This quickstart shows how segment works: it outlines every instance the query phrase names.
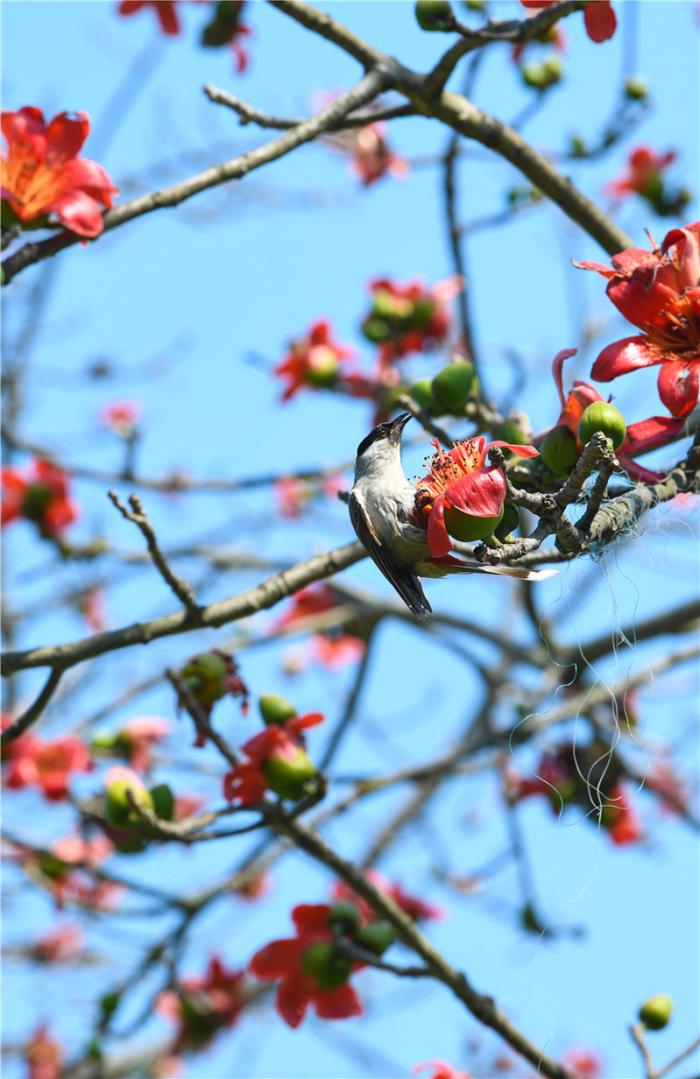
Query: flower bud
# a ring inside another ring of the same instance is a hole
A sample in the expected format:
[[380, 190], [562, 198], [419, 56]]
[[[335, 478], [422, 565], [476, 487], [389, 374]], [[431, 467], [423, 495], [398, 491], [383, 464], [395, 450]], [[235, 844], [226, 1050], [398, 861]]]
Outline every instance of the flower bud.
[[314, 787], [311, 781], [317, 776], [316, 768], [306, 752], [300, 747], [295, 747], [293, 751], [283, 756], [271, 756], [262, 763], [261, 769], [267, 780], [269, 788], [280, 797], [296, 802], [313, 791]]
[[539, 64], [524, 65], [521, 70], [521, 77], [526, 86], [542, 92], [550, 88], [560, 82], [563, 76], [564, 70], [563, 64], [560, 58], [556, 56], [552, 56]]
[[474, 366], [469, 360], [456, 360], [447, 365], [433, 378], [431, 386], [434, 399], [439, 406], [446, 411], [456, 415], [463, 413], [464, 408], [474, 388]]
[[154, 811], [159, 818], [166, 821], [172, 821], [174, 815], [175, 805], [175, 798], [171, 789], [168, 784], [160, 784], [151, 788], [149, 792], [152, 800]]
[[339, 365], [337, 354], [335, 350], [325, 345], [317, 345], [310, 350], [308, 357], [308, 367], [306, 377], [309, 384], [318, 388], [329, 388], [335, 385], [338, 377]]
[[357, 907], [352, 902], [338, 903], [331, 907], [328, 919], [328, 925], [332, 932], [340, 934], [345, 934], [354, 936], [360, 928], [360, 915]]
[[297, 715], [297, 711], [292, 704], [282, 697], [274, 694], [260, 696], [259, 703], [259, 708], [262, 718], [266, 725], [276, 724], [280, 725]]
[[378, 344], [387, 340], [390, 335], [391, 329], [389, 321], [385, 318], [379, 317], [375, 315], [370, 315], [362, 322], [361, 329], [364, 335], [371, 343]]
[[132, 826], [138, 823], [139, 818], [133, 807], [133, 803], [144, 808], [154, 810], [153, 798], [136, 773], [127, 768], [116, 767], [109, 770], [105, 777], [105, 816], [110, 823], [121, 828]]
[[380, 956], [389, 948], [396, 938], [396, 931], [390, 923], [385, 921], [376, 921], [362, 928], [355, 936], [355, 941], [357, 945], [374, 954]]
[[576, 437], [568, 427], [562, 425], [552, 428], [546, 435], [540, 448], [540, 456], [552, 473], [558, 476], [569, 472], [575, 464], [578, 456], [578, 450]]
[[180, 673], [182, 678], [198, 703], [204, 707], [209, 707], [226, 694], [227, 690], [227, 677], [230, 672], [230, 661], [225, 655], [213, 651], [192, 657], [182, 669]]
[[659, 994], [650, 998], [641, 1005], [638, 1013], [639, 1019], [648, 1030], [661, 1030], [667, 1025], [671, 1018], [673, 1006], [672, 998], [667, 994]]
[[331, 990], [339, 987], [347, 981], [352, 969], [352, 960], [346, 956], [331, 942], [317, 941], [309, 946], [302, 955], [301, 965], [304, 972], [315, 980], [321, 990]]
[[450, 3], [446, 0], [417, 0], [415, 7], [415, 17], [420, 27], [426, 31], [449, 31], [453, 29], [454, 19]]
[[626, 426], [624, 418], [620, 412], [612, 405], [603, 401], [596, 401], [589, 405], [584, 411], [579, 424], [579, 436], [582, 442], [586, 443], [599, 431], [606, 435], [613, 448], [618, 449], [624, 441], [626, 436]]
[[495, 530], [496, 537], [500, 540], [506, 539], [515, 530], [520, 526], [520, 516], [516, 507], [510, 503], [505, 503], [502, 518]]
[[625, 80], [624, 88], [625, 97], [631, 101], [646, 101], [649, 96], [649, 89], [646, 81], [638, 77], [630, 77]]
[[372, 315], [385, 319], [390, 323], [396, 320], [403, 320], [411, 317], [414, 310], [414, 302], [404, 297], [396, 296], [386, 289], [380, 288], [373, 293], [373, 302]]
[[484, 539], [491, 535], [502, 520], [504, 510], [502, 505], [500, 512], [497, 516], [484, 517], [468, 514], [453, 508], [446, 508], [444, 515], [445, 523], [448, 533], [454, 538], [464, 542], [470, 542]]
[[410, 389], [410, 395], [419, 407], [425, 411], [432, 414], [435, 413], [435, 409], [436, 405], [433, 396], [431, 379], [427, 378], [423, 378], [415, 382]]
[[511, 411], [506, 417], [504, 421], [495, 433], [498, 440], [502, 440], [515, 445], [530, 445], [532, 441], [532, 429], [530, 421], [527, 415], [521, 412], [515, 411]]

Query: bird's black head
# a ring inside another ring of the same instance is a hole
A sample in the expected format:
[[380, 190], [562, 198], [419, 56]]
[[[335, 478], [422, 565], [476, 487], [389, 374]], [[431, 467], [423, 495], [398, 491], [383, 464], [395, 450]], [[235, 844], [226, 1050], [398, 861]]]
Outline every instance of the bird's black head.
[[405, 426], [412, 417], [411, 412], [404, 412], [394, 419], [377, 425], [359, 444], [357, 450], [357, 455], [358, 459], [370, 446], [381, 440], [386, 440], [395, 445], [400, 444], [403, 430]]

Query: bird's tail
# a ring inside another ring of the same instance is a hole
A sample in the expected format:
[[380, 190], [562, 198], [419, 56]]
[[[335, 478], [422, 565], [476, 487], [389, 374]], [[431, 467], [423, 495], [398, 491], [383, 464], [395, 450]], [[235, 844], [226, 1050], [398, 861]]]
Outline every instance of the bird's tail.
[[449, 555], [440, 558], [431, 559], [429, 564], [446, 573], [472, 573], [491, 574], [507, 576], [527, 581], [542, 581], [558, 573], [557, 569], [531, 570], [524, 567], [501, 565], [490, 565], [474, 562], [466, 562]]

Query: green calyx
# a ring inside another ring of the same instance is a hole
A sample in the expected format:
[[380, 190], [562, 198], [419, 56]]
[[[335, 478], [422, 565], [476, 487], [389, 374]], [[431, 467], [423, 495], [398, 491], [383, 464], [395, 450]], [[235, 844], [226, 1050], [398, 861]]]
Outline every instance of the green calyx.
[[568, 427], [562, 425], [553, 428], [547, 433], [540, 448], [540, 455], [545, 464], [554, 475], [563, 475], [569, 472], [574, 466], [578, 457], [578, 447], [576, 437]]
[[328, 918], [328, 926], [332, 932], [337, 934], [354, 936], [360, 928], [360, 915], [357, 907], [352, 902], [345, 902], [332, 905]]
[[226, 679], [229, 672], [229, 664], [226, 657], [213, 652], [198, 655], [189, 660], [180, 673], [182, 678], [199, 704], [205, 707], [209, 707], [226, 694]]
[[657, 994], [646, 1001], [641, 1005], [638, 1015], [640, 1020], [648, 1030], [656, 1031], [664, 1028], [670, 1020], [673, 1008], [672, 998], [667, 994]]
[[491, 536], [502, 520], [504, 509], [502, 505], [500, 513], [496, 516], [484, 517], [468, 514], [453, 508], [446, 508], [444, 513], [445, 525], [449, 534], [454, 538], [464, 542], [470, 542], [484, 539]]
[[315, 766], [304, 749], [298, 747], [294, 756], [290, 757], [272, 756], [263, 762], [261, 767], [270, 789], [280, 797], [294, 801], [298, 801], [305, 796], [313, 792], [315, 785], [314, 781], [317, 774]]
[[466, 360], [457, 360], [449, 364], [434, 377], [431, 384], [432, 396], [439, 407], [446, 412], [456, 415], [463, 414], [464, 408], [475, 389], [475, 374], [473, 364]]
[[352, 962], [333, 942], [319, 941], [310, 945], [303, 954], [301, 964], [303, 971], [312, 978], [321, 990], [331, 990], [339, 987], [347, 981], [352, 969]]
[[105, 816], [110, 823], [120, 828], [127, 828], [139, 824], [139, 816], [133, 804], [155, 812], [154, 802], [151, 794], [135, 774], [130, 778], [123, 778], [117, 779], [110, 783], [105, 792]]
[[432, 32], [436, 31], [447, 32], [453, 29], [455, 22], [450, 3], [446, 0], [417, 0], [415, 7], [415, 17], [422, 30]]
[[377, 956], [381, 956], [391, 945], [396, 940], [396, 932], [392, 925], [385, 921], [376, 921], [360, 929], [356, 934], [354, 940], [357, 945], [367, 951]]
[[625, 420], [621, 413], [612, 405], [603, 401], [597, 401], [588, 406], [584, 411], [579, 424], [579, 437], [583, 443], [587, 443], [596, 432], [602, 432], [608, 439], [614, 449], [618, 449], [625, 440], [627, 430]]

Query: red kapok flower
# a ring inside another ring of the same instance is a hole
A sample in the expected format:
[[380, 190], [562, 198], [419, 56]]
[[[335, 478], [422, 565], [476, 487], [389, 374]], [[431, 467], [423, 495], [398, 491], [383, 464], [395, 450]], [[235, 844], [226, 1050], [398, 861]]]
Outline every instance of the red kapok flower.
[[318, 320], [313, 323], [305, 337], [292, 341], [284, 358], [274, 369], [274, 374], [287, 383], [283, 395], [283, 401], [291, 399], [301, 388], [306, 387], [313, 389], [332, 389], [336, 387], [341, 376], [341, 364], [354, 355], [354, 350], [339, 343], [334, 339], [330, 322], [326, 320]]
[[7, 143], [7, 156], [2, 155], [2, 207], [22, 223], [36, 222], [53, 213], [66, 228], [82, 236], [95, 237], [103, 231], [102, 207], [109, 209], [117, 189], [99, 164], [91, 160], [77, 156], [90, 130], [90, 120], [86, 112], [57, 114], [47, 126], [41, 110], [30, 105], [17, 111], [2, 111], [2, 131]]
[[32, 877], [50, 891], [59, 910], [68, 900], [83, 907], [98, 910], [112, 909], [123, 889], [118, 885], [93, 877], [89, 870], [99, 864], [114, 851], [114, 846], [106, 836], [100, 835], [87, 839], [77, 834], [69, 834], [53, 843], [48, 854], [39, 854], [17, 846], [12, 856]]
[[130, 16], [145, 8], [151, 7], [155, 10], [162, 33], [173, 37], [179, 33], [180, 27], [177, 9], [177, 0], [121, 0], [117, 11], [119, 15]]
[[181, 980], [179, 991], [166, 991], [157, 998], [156, 1009], [177, 1023], [179, 1027], [173, 1047], [176, 1053], [186, 1049], [199, 1050], [208, 1045], [219, 1030], [233, 1027], [247, 1003], [247, 997], [244, 991], [245, 973], [241, 970], [227, 970], [218, 956], [212, 956], [204, 976], [187, 976]]
[[697, 404], [700, 381], [700, 221], [668, 232], [661, 246], [651, 251], [633, 248], [612, 257], [612, 269], [601, 264], [587, 261], [574, 264], [581, 268], [595, 270], [608, 279], [607, 295], [626, 318], [642, 330], [642, 334], [620, 340], [606, 347], [597, 358], [591, 372], [594, 379], [605, 382], [641, 367], [661, 365], [658, 381], [659, 396], [674, 417], [686, 417]]
[[[596, 43], [601, 43], [609, 39], [614, 35], [617, 25], [617, 19], [610, 0], [589, 0], [584, 12], [584, 19], [587, 33], [590, 39]], [[519, 0], [523, 6], [530, 9], [544, 9], [552, 6], [558, 0]]]
[[238, 73], [242, 73], [248, 68], [249, 58], [247, 52], [242, 43], [239, 39], [250, 36], [252, 32], [249, 26], [241, 22], [245, 0], [228, 0], [227, 4], [214, 4], [214, 14], [210, 22], [204, 27], [201, 38], [201, 42], [205, 47], [216, 48], [228, 45], [234, 56]]
[[[324, 904], [313, 905], [303, 904], [292, 909], [292, 918], [297, 932], [294, 938], [273, 941], [254, 954], [249, 968], [259, 979], [279, 982], [276, 998], [276, 1009], [285, 1022], [292, 1028], [297, 1028], [302, 1021], [310, 1004], [314, 1006], [318, 1017], [325, 1019], [339, 1019], [362, 1015], [363, 1005], [347, 979], [358, 964], [335, 962], [332, 955], [333, 935], [328, 925], [331, 908]], [[312, 963], [312, 959], [318, 959], [319, 949], [313, 946], [328, 944], [326, 970], [319, 970], [319, 963]]]
[[30, 786], [38, 786], [48, 800], [57, 801], [68, 797], [70, 776], [76, 772], [87, 772], [93, 767], [89, 752], [83, 743], [72, 737], [63, 737], [47, 743], [31, 733], [25, 733], [10, 744], [7, 753], [7, 767], [5, 786], [11, 789], [19, 789]]
[[102, 407], [99, 413], [99, 420], [102, 425], [122, 438], [132, 438], [143, 415], [143, 409], [139, 402], [130, 400], [112, 402]]
[[430, 472], [419, 480], [416, 489], [416, 514], [419, 525], [427, 528], [427, 538], [432, 558], [447, 557], [452, 549], [451, 534], [458, 538], [475, 539], [489, 535], [497, 525], [502, 515], [506, 491], [505, 477], [499, 468], [485, 465], [489, 449], [502, 446], [519, 456], [528, 458], [539, 455], [533, 446], [515, 445], [499, 440], [487, 444], [484, 436], [458, 442], [449, 452], [442, 449], [437, 439], [432, 441], [436, 451], [430, 461]]
[[242, 751], [248, 759], [224, 776], [224, 796], [231, 802], [236, 801], [243, 805], [254, 804], [261, 801], [268, 788], [281, 795], [298, 801], [305, 792], [305, 786], [317, 773], [304, 748], [303, 731], [325, 722], [322, 713], [311, 713], [301, 716], [295, 716], [281, 724], [274, 723], [242, 745]]
[[359, 128], [353, 137], [351, 155], [351, 168], [359, 177], [364, 186], [369, 186], [387, 174], [399, 179], [405, 178], [409, 172], [409, 166], [405, 159], [395, 153], [389, 145], [386, 136], [386, 127], [383, 123], [377, 122]]
[[[378, 870], [370, 869], [365, 872], [366, 878], [381, 892], [389, 897], [410, 917], [417, 921], [440, 919], [445, 912], [438, 906], [427, 902], [416, 896], [407, 893], [400, 884], [389, 882]], [[365, 899], [358, 895], [345, 881], [337, 881], [333, 886], [331, 895], [334, 903], [352, 902], [357, 908], [363, 924], [368, 924], [376, 920], [379, 916]]]
[[580, 1047], [572, 1047], [563, 1054], [562, 1062], [566, 1070], [577, 1079], [601, 1079], [602, 1073], [602, 1062], [600, 1056], [592, 1050]]
[[80, 952], [84, 944], [84, 935], [82, 929], [76, 924], [66, 924], [57, 927], [37, 939], [31, 948], [32, 956], [39, 961], [44, 963], [59, 962], [72, 958]]
[[449, 1063], [439, 1060], [435, 1060], [415, 1065], [412, 1069], [413, 1073], [417, 1074], [424, 1071], [432, 1070], [430, 1075], [425, 1079], [471, 1079], [470, 1075], [465, 1072], [456, 1070]]
[[[308, 658], [331, 670], [350, 662], [355, 662], [361, 658], [366, 649], [366, 641], [352, 633], [345, 633], [338, 629], [330, 629], [314, 635]], [[290, 609], [273, 624], [272, 631], [276, 632], [282, 629], [291, 629], [308, 619], [342, 605], [343, 599], [332, 587], [322, 582], [318, 582], [302, 589], [294, 595]]]
[[638, 841], [643, 838], [644, 834], [642, 823], [623, 784], [617, 783], [610, 793], [609, 798], [604, 807], [601, 822], [614, 844], [618, 846], [627, 845]]
[[68, 474], [48, 461], [36, 458], [26, 469], [6, 467], [1, 470], [2, 500], [0, 507], [0, 519], [3, 526], [23, 517], [34, 522], [44, 537], [57, 537], [79, 517], [79, 507], [70, 496]]
[[636, 193], [653, 200], [657, 195], [662, 184], [661, 173], [676, 160], [677, 154], [672, 150], [660, 154], [644, 144], [633, 149], [628, 156], [626, 172], [619, 178], [610, 182], [605, 188], [608, 193], [615, 196], [623, 197], [629, 194]]
[[42, 1023], [36, 1029], [26, 1047], [25, 1054], [28, 1070], [28, 1079], [59, 1079], [62, 1069], [64, 1053], [62, 1045], [50, 1034], [48, 1024]]
[[372, 296], [372, 308], [362, 323], [362, 331], [368, 339], [379, 346], [380, 368], [389, 365], [393, 360], [402, 358], [416, 352], [427, 351], [443, 343], [450, 332], [452, 321], [448, 303], [463, 288], [460, 276], [452, 276], [429, 288], [417, 280], [401, 285], [388, 278], [378, 278], [370, 281], [369, 286]]

